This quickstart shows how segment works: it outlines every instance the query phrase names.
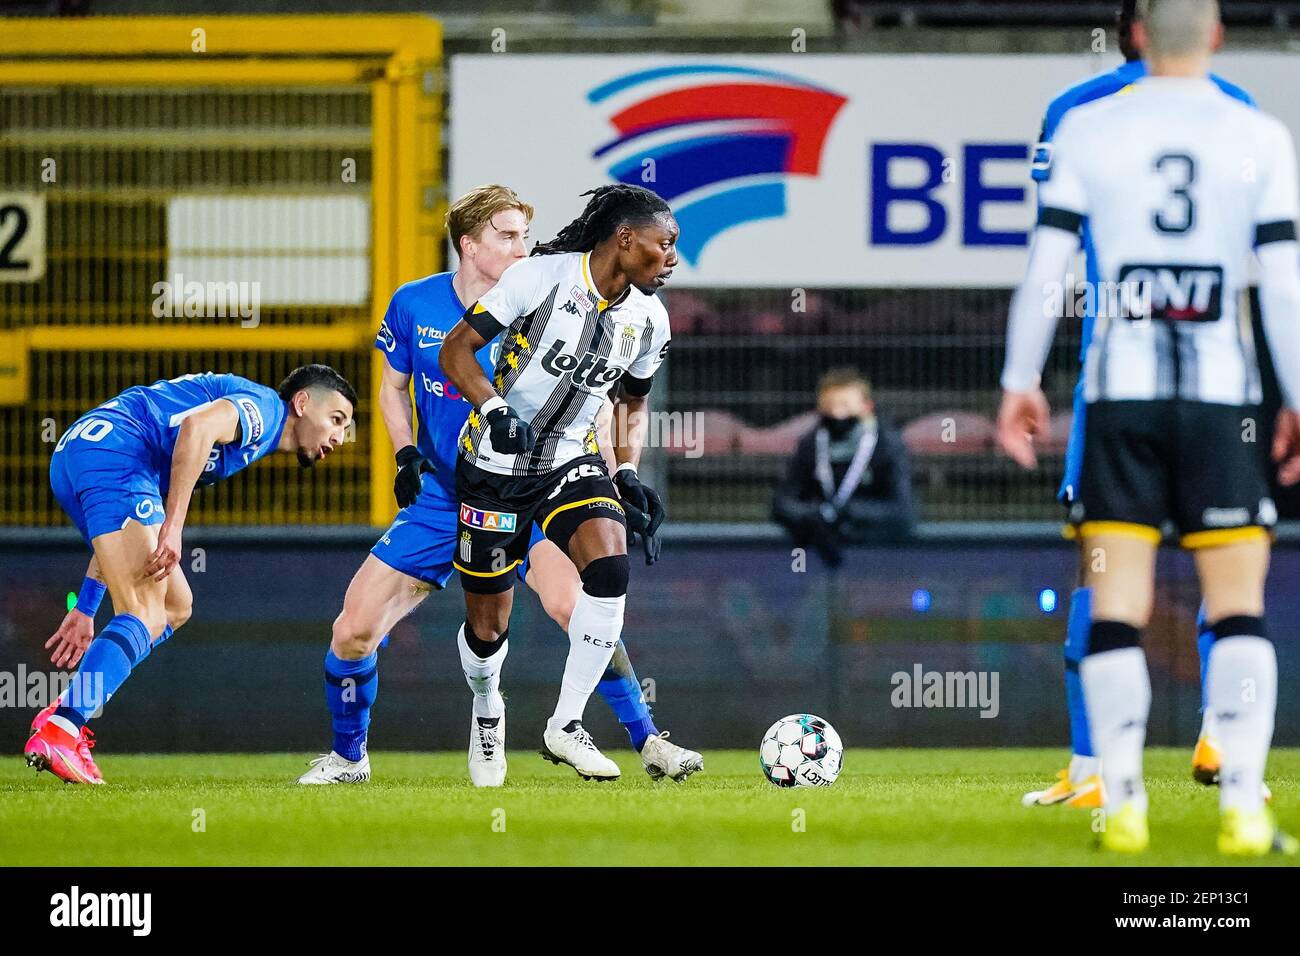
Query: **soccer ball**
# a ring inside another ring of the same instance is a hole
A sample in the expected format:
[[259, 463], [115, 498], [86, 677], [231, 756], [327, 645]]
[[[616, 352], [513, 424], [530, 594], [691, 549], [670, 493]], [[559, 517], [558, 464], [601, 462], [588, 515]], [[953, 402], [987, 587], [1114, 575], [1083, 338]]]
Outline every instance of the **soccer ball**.
[[842, 766], [843, 746], [839, 736], [832, 726], [822, 718], [808, 714], [797, 714], [781, 718], [767, 730], [760, 746], [760, 763], [764, 774], [769, 781], [779, 787], [828, 787], [836, 781]]

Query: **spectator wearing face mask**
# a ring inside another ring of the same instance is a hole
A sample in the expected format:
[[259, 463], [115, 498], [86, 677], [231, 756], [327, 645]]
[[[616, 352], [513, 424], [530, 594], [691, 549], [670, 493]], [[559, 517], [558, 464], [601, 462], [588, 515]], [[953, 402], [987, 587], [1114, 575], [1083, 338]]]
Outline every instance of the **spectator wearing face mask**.
[[832, 568], [841, 565], [843, 546], [895, 543], [908, 538], [916, 521], [911, 482], [910, 460], [898, 429], [888, 419], [878, 416], [868, 381], [853, 369], [838, 369], [825, 373], [817, 388], [818, 424], [799, 441], [774, 499], [772, 518], [789, 532], [796, 546], [814, 548]]

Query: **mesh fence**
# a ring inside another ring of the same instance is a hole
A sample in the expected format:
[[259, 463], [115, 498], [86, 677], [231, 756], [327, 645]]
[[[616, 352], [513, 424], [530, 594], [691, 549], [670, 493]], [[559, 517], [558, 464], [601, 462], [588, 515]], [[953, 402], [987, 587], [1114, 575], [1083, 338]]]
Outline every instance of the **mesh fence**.
[[[43, 345], [26, 350], [28, 392], [22, 404], [0, 405], [0, 524], [58, 526], [66, 522], [50, 492], [47, 469], [54, 443], [77, 416], [125, 388], [200, 370], [230, 371], [273, 386], [295, 367], [312, 361], [332, 364], [365, 396], [371, 392], [369, 351], [358, 336], [350, 349], [323, 350], [312, 343], [317, 329], [371, 323], [369, 224], [371, 99], [369, 87], [170, 89], [72, 85], [55, 87], [0, 87], [0, 184], [41, 192], [44, 201], [46, 269], [38, 280], [0, 282], [0, 335], [42, 334]], [[368, 448], [352, 441], [319, 472], [302, 473], [291, 456], [277, 456], [197, 496], [191, 514], [196, 523], [364, 523], [370, 521]], [[87, 349], [80, 340], [101, 327], [135, 331], [138, 348]], [[187, 329], [221, 334], [219, 347], [190, 347]], [[365, 436], [373, 424], [360, 413]]]
[[773, 486], [798, 438], [810, 428], [816, 381], [830, 368], [852, 366], [870, 378], [878, 411], [899, 424], [912, 456], [914, 482], [924, 520], [1033, 520], [1059, 517], [1053, 497], [1061, 476], [1079, 342], [1078, 326], [1064, 323], [1049, 360], [1044, 382], [1057, 417], [1038, 471], [1026, 474], [995, 450], [993, 431], [1010, 293], [1005, 290], [779, 290], [675, 291], [667, 295], [675, 335], [666, 371], [665, 410], [694, 416], [699, 439], [693, 448], [671, 447], [663, 457], [675, 521], [762, 521], [768, 516]]

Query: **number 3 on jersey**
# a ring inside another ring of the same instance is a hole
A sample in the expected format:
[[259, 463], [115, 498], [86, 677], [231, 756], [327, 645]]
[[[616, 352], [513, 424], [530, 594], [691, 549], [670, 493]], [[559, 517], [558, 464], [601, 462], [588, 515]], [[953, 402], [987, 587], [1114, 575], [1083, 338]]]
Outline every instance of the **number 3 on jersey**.
[[1189, 190], [1196, 179], [1196, 163], [1192, 156], [1185, 153], [1166, 153], [1159, 156], [1154, 164], [1155, 170], [1161, 174], [1171, 189], [1166, 207], [1154, 211], [1153, 224], [1157, 231], [1169, 234], [1185, 234], [1195, 226], [1195, 202]]

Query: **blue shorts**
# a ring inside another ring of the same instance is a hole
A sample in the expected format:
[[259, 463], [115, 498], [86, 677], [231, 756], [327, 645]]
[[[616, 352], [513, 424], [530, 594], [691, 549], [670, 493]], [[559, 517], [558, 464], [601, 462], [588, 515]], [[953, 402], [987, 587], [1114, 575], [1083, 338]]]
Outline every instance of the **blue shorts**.
[[[427, 494], [422, 496], [412, 505], [399, 511], [393, 523], [371, 549], [370, 553], [395, 570], [440, 589], [444, 587], [454, 571], [453, 565], [458, 539], [458, 509], [455, 504], [434, 500]], [[534, 523], [528, 550], [546, 537]], [[527, 558], [517, 568], [518, 579], [525, 582], [529, 563]]]
[[1063, 479], [1057, 497], [1068, 509], [1078, 497], [1084, 447], [1085, 420], [1087, 407], [1083, 377], [1081, 375], [1074, 391], [1072, 424], [1067, 444]]
[[164, 507], [157, 470], [150, 463], [141, 440], [128, 425], [101, 413], [81, 418], [60, 440], [50, 461], [51, 487], [56, 498], [89, 545], [95, 537], [120, 530], [133, 520], [145, 525], [159, 524], [164, 520]]

